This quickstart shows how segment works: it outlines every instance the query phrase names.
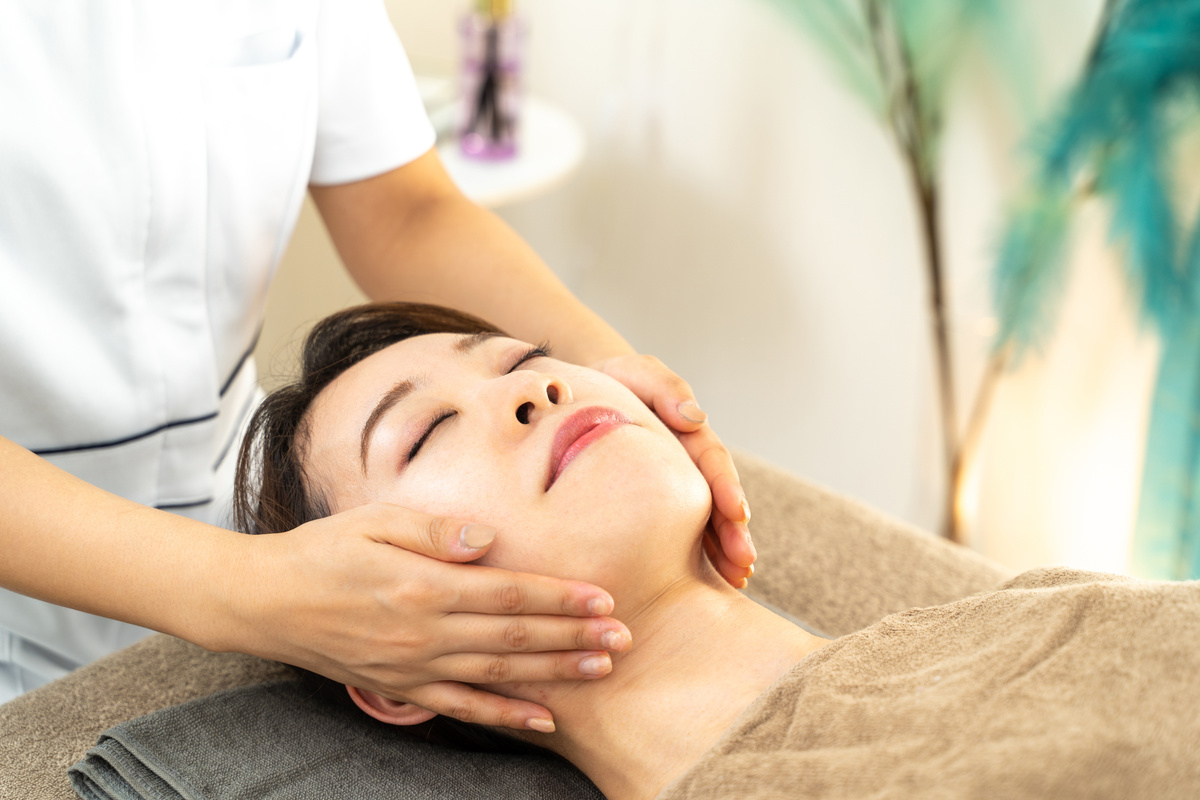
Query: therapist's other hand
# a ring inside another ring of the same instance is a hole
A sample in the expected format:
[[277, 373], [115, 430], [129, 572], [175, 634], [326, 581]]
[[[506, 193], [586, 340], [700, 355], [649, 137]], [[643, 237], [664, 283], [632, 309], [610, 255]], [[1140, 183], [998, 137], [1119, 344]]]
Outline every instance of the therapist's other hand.
[[652, 355], [624, 355], [603, 360], [590, 366], [613, 377], [629, 388], [673, 430], [709, 484], [712, 492], [713, 504], [705, 546], [706, 552], [724, 578], [735, 587], [743, 589], [752, 573], [756, 554], [749, 531], [750, 510], [735, 467], [728, 451], [707, 423], [707, 415], [700, 409], [690, 385]]
[[462, 563], [482, 557], [496, 534], [490, 528], [422, 514], [389, 504], [372, 504], [314, 521], [285, 534], [247, 537], [248, 555], [230, 575], [230, 596], [249, 594], [249, 608], [235, 601], [251, 646], [240, 642], [230, 647], [305, 668], [342, 683], [464, 721], [521, 729], [552, 730], [552, 714], [539, 704], [506, 698], [466, 685], [598, 678], [612, 670], [609, 652], [625, 652], [632, 646], [628, 628], [607, 616], [614, 609], [611, 595], [593, 585]]

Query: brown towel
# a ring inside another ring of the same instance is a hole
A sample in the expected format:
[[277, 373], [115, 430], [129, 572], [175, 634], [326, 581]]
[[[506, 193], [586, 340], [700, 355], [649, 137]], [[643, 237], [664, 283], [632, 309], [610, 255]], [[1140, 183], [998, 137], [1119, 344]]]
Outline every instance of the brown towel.
[[754, 516], [750, 526], [760, 556], [747, 593], [819, 630], [838, 637], [872, 625], [888, 615], [919, 606], [930, 606], [954, 601], [984, 589], [996, 589], [1016, 573], [964, 548], [905, 524], [743, 453], [735, 458]]
[[941, 606], [903, 612], [832, 643], [795, 666], [752, 705], [698, 763], [660, 795], [659, 800], [721, 798], [1197, 798], [1200, 789], [1200, 582], [1169, 584], [1059, 569], [1026, 572], [997, 590]]

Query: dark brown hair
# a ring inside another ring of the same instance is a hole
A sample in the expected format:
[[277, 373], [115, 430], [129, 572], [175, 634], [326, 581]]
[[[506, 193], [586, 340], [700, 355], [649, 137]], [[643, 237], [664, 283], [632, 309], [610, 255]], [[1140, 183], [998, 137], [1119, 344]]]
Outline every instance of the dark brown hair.
[[437, 333], [503, 333], [500, 329], [474, 316], [436, 305], [394, 302], [359, 305], [336, 313], [319, 322], [304, 340], [297, 380], [269, 394], [252, 416], [238, 458], [234, 495], [234, 519], [237, 529], [250, 534], [281, 533], [330, 514], [328, 503], [312, 485], [302, 466], [307, 438], [306, 414], [317, 394], [353, 365], [394, 344], [416, 336]]

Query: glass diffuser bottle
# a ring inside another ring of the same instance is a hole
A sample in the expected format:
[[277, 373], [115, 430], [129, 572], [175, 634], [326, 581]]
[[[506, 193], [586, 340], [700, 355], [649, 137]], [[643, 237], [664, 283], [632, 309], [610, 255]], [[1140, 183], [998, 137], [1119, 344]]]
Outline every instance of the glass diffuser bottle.
[[461, 149], [465, 155], [473, 158], [499, 160], [515, 156], [517, 149], [517, 134], [521, 105], [521, 63], [524, 29], [520, 18], [513, 13], [512, 0], [477, 0], [473, 11], [464, 18], [460, 27], [462, 43], [462, 75], [463, 103], [459, 128]]

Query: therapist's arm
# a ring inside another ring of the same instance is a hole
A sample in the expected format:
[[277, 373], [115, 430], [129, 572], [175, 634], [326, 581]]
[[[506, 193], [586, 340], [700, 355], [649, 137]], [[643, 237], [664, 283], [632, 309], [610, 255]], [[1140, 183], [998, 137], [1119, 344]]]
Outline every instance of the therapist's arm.
[[[629, 649], [628, 629], [610, 617], [612, 597], [592, 585], [460, 564], [484, 555], [495, 533], [446, 518], [432, 517], [389, 505], [368, 506], [318, 520], [284, 534], [248, 536], [140, 505], [89, 485], [0, 436], [0, 586], [47, 601], [176, 635], [210, 649], [239, 651], [304, 667], [343, 683], [416, 703], [468, 721], [536, 730], [552, 717], [545, 707], [473, 689], [465, 684], [599, 677], [582, 671], [583, 661], [609, 662], [604, 651]], [[538, 615], [553, 615], [553, 624], [533, 624]]]
[[654, 357], [640, 355], [607, 323], [578, 300], [519, 236], [498, 217], [464, 197], [446, 173], [434, 148], [413, 162], [377, 177], [343, 185], [311, 187], [311, 192], [340, 255], [352, 277], [372, 300], [403, 300], [443, 304], [490, 320], [523, 341], [553, 341], [557, 357], [604, 370], [627, 385], [676, 431], [712, 487], [714, 499], [713, 528], [720, 545], [709, 550], [721, 572], [735, 585], [743, 584], [755, 556], [747, 527], [748, 507], [730, 455], [707, 424], [688, 384]]

